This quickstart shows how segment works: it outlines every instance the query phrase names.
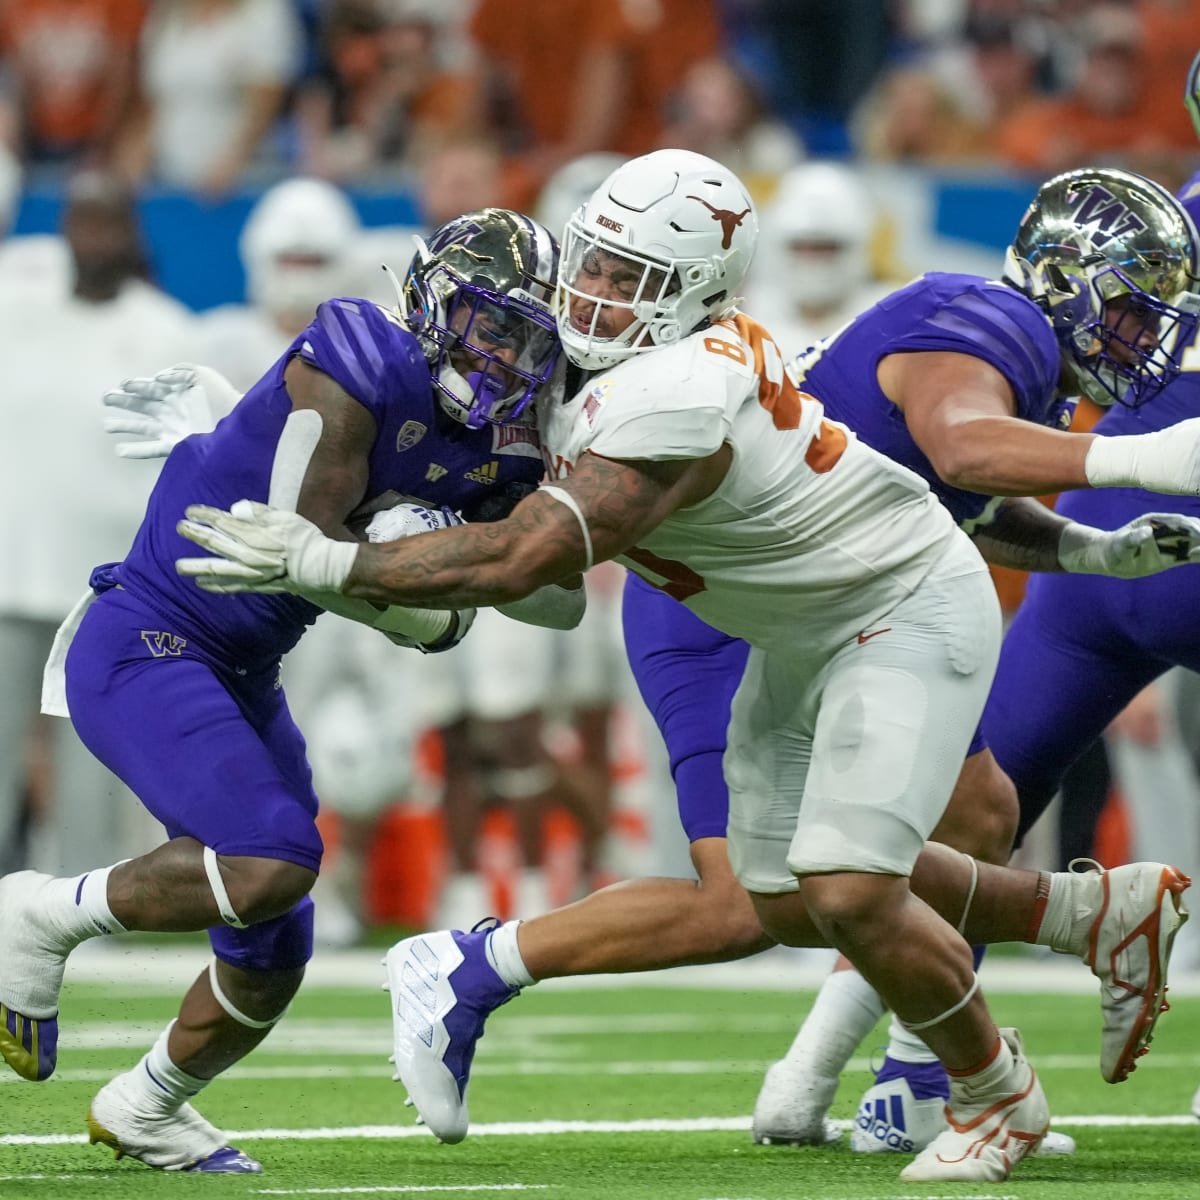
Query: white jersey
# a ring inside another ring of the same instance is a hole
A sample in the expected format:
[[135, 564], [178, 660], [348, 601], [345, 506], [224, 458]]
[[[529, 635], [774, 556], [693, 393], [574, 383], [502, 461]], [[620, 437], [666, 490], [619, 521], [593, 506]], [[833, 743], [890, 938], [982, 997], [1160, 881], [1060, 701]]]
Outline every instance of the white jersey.
[[922, 479], [863, 444], [844, 426], [824, 419], [821, 403], [798, 392], [785, 377], [779, 349], [758, 323], [740, 314], [679, 342], [632, 359], [592, 378], [576, 396], [558, 405], [546, 399], [539, 415], [551, 477], [566, 478], [585, 451], [623, 460], [663, 460], [707, 457], [729, 442], [734, 458], [726, 478], [710, 497], [667, 518], [619, 561], [682, 601], [708, 624], [766, 649], [839, 644], [861, 632], [910, 594], [961, 533]]
[[204, 313], [199, 319], [200, 355], [198, 361], [218, 371], [243, 394], [264, 375], [291, 344], [293, 337], [282, 330], [265, 310], [245, 305], [224, 305]]

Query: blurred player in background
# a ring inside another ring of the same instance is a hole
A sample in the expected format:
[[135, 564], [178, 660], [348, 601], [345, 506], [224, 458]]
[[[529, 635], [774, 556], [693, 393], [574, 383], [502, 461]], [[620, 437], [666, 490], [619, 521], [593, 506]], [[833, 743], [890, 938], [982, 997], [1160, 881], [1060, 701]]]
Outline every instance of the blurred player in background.
[[[176, 574], [179, 514], [196, 492], [229, 504], [246, 491], [311, 516], [338, 539], [403, 536], [474, 513], [493, 488], [536, 483], [543, 472], [537, 433], [525, 408], [554, 372], [560, 350], [548, 308], [558, 249], [548, 232], [520, 214], [489, 208], [443, 226], [421, 245], [407, 273], [398, 310], [351, 298], [328, 301], [269, 371], [210, 433], [184, 439], [167, 458], [133, 546], [122, 561], [95, 568], [89, 591], [64, 623], [46, 668], [43, 707], [71, 719], [86, 745], [125, 781], [166, 828], [169, 840], [148, 854], [71, 879], [23, 871], [0, 878], [0, 1054], [24, 1079], [46, 1080], [57, 1062], [58, 998], [66, 957], [84, 939], [124, 931], [208, 931], [216, 956], [185, 996], [179, 1014], [139, 1064], [100, 1089], [88, 1115], [90, 1138], [160, 1169], [242, 1173], [261, 1169], [189, 1104], [210, 1081], [257, 1046], [287, 1009], [312, 951], [312, 889], [323, 855], [311, 774], [279, 680], [280, 659], [325, 609], [362, 622], [400, 645], [436, 651], [456, 644], [470, 627], [470, 609], [391, 608], [348, 601], [322, 588], [300, 595], [211, 599]], [[568, 626], [582, 613], [583, 588], [555, 586], [513, 607], [528, 619]]]
[[319, 179], [299, 178], [282, 182], [266, 190], [251, 211], [239, 238], [239, 253], [246, 280], [246, 304], [220, 306], [201, 317], [203, 344], [196, 360], [219, 371], [242, 393], [251, 386], [311, 321], [319, 304], [332, 297], [357, 292], [355, 245], [361, 231], [357, 215], [347, 196], [334, 185]]
[[[573, 364], [599, 372], [567, 405], [551, 398], [538, 406], [551, 479], [497, 527], [440, 531], [408, 545], [338, 547], [295, 512], [249, 503], [233, 513], [192, 505], [184, 533], [217, 557], [182, 560], [178, 569], [215, 593], [329, 586], [386, 602], [497, 602], [619, 553], [659, 586], [753, 647], [731, 713], [727, 767], [731, 858], [765, 931], [789, 945], [835, 944], [860, 964], [955, 1076], [949, 1107], [957, 1119], [902, 1174], [906, 1180], [1001, 1180], [1046, 1134], [1049, 1113], [1015, 1030], [997, 1031], [986, 1011], [964, 937], [1036, 940], [1086, 959], [1100, 979], [1106, 1026], [1100, 1069], [1108, 1081], [1122, 1080], [1153, 1031], [1185, 877], [1158, 863], [1087, 875], [1015, 873], [923, 844], [944, 809], [987, 691], [999, 639], [999, 607], [981, 559], [924, 482], [826, 421], [819, 404], [784, 377], [774, 342], [733, 304], [757, 238], [753, 206], [739, 181], [715, 162], [683, 151], [661, 151], [620, 167], [568, 225], [557, 303], [558, 330]], [[487, 1013], [541, 976], [546, 959], [591, 948], [584, 917], [574, 942], [531, 934], [538, 922], [407, 938], [388, 953], [397, 1068], [424, 1119], [444, 1141], [467, 1133], [465, 1092], [472, 1054]], [[1195, 231], [1169, 198], [1132, 182], [1139, 204], [1164, 203], [1175, 222], [1153, 283], [1168, 299], [1109, 287], [1086, 318], [1118, 340], [1102, 367], [1136, 376], [1150, 394], [1171, 370], [1151, 330], [1187, 320], [1171, 303], [1196, 265]], [[1170, 565], [1153, 529], [1074, 532], [1064, 549], [1061, 521], [1048, 548], [1059, 568], [1149, 571]], [[1165, 446], [1147, 441], [1145, 471], [1167, 486], [1200, 494], [1200, 421]], [[1065, 441], [1056, 477], [1112, 486], [1128, 471], [1128, 456], [1095, 453], [1096, 439]], [[1058, 344], [1035, 305], [1022, 324], [999, 298], [994, 306], [1038, 352], [1028, 362], [1061, 364]], [[1108, 954], [1129, 923], [1145, 930], [1149, 945], [1125, 965], [1133, 987], [1118, 986]], [[982, 420], [1024, 427], [1003, 410], [1011, 385], [993, 366], [977, 386], [1002, 412]], [[918, 859], [949, 891], [939, 892], [940, 916], [908, 889]], [[995, 469], [1020, 475], [1022, 436], [1012, 430]], [[915, 416], [921, 391], [903, 391], [904, 362], [883, 373]], [[955, 315], [992, 315], [978, 280]], [[936, 278], [909, 309], [920, 320], [941, 296]], [[1054, 183], [1087, 197], [1101, 183], [1091, 179]], [[1099, 382], [1100, 363], [1081, 357], [1070, 364]], [[1187, 529], [1171, 531], [1170, 548], [1191, 543]], [[1038, 388], [1028, 401], [1049, 405], [1055, 392]]]
[[[125, 788], [84, 748], [68, 723], [40, 721], [38, 710], [41, 671], [58, 627], [78, 598], [79, 585], [98, 556], [122, 553], [135, 532], [158, 471], [158, 463], [121, 468], [94, 420], [96, 397], [112, 379], [144, 371], [163, 360], [193, 357], [197, 347], [192, 314], [151, 283], [134, 196], [114, 176], [86, 171], [68, 183], [60, 237], [40, 239], [40, 252], [21, 266], [10, 259], [0, 303], [5, 333], [6, 392], [10, 431], [3, 441], [0, 534], [6, 565], [0, 580], [0, 667], [5, 683], [0, 700], [0, 863], [10, 869], [33, 862], [54, 872], [79, 872], [97, 860], [118, 858], [135, 837], [138, 808]], [[30, 845], [19, 846], [16, 821], [26, 794], [32, 744], [44, 753], [46, 768], [29, 821]], [[65, 270], [48, 265], [61, 254]], [[30, 288], [30, 272], [43, 283]]]
[[808, 162], [792, 168], [782, 176], [773, 197], [762, 213], [761, 249], [747, 284], [749, 310], [755, 312], [787, 355], [798, 352], [835, 331], [894, 289], [897, 281], [880, 278], [874, 262], [881, 221], [877, 205], [864, 179], [854, 167], [834, 162]]

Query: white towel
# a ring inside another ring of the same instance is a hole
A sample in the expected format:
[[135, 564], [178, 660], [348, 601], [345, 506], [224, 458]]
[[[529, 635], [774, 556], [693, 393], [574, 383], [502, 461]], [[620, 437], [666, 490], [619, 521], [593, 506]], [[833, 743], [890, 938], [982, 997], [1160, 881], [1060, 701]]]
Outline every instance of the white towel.
[[41, 698], [41, 710], [44, 714], [69, 718], [66, 690], [65, 662], [70, 645], [87, 609], [96, 597], [96, 593], [89, 588], [76, 604], [57, 630], [49, 655], [44, 668]]

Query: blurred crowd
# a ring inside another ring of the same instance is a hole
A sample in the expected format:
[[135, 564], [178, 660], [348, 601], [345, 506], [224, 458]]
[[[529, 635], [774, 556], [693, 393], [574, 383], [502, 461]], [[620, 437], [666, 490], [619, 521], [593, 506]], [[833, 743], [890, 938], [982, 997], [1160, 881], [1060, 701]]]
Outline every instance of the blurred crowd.
[[[6, 396], [21, 416], [0, 448], [0, 542], [7, 566], [0, 590], [0, 871], [25, 862], [67, 874], [138, 851], [140, 809], [79, 745], [68, 723], [37, 719], [41, 663], [94, 565], [124, 554], [155, 476], [154, 464], [119, 462], [101, 426], [96, 397], [119, 380], [187, 360], [212, 365], [243, 391], [288, 347], [323, 299], [342, 293], [395, 302], [377, 263], [407, 264], [414, 234], [489, 203], [524, 209], [559, 233], [570, 213], [622, 158], [666, 145], [718, 158], [742, 176], [761, 205], [761, 243], [746, 298], [789, 356], [831, 332], [917, 270], [941, 267], [997, 274], [1000, 264], [936, 262], [910, 239], [897, 245], [899, 193], [881, 189], [871, 169], [998, 170], [1036, 177], [1085, 164], [1119, 164], [1177, 188], [1200, 164], [1200, 146], [1179, 98], [1200, 37], [1198, 0], [491, 0], [0, 0], [0, 239], [10, 224], [25, 180], [60, 188], [66, 203], [58, 236], [9, 238], [0, 245], [0, 326], [5, 332]], [[336, 856], [322, 881], [327, 940], [350, 941], [373, 915], [453, 927], [486, 911], [534, 913], [599, 883], [644, 870], [652, 823], [637, 789], [671, 795], [633, 689], [619, 636], [619, 569], [590, 575], [591, 628], [565, 637], [484, 618], [454, 656], [383, 655], [373, 633], [328, 618], [286, 669], [295, 714], [306, 734]], [[246, 301], [195, 314], [153, 284], [138, 202], [155, 189], [214, 203], [236, 192], [262, 194], [239, 236]], [[402, 911], [371, 895], [372, 857], [389, 835], [406, 847], [407, 864], [437, 862], [427, 890]], [[348, 191], [414, 197], [418, 226], [363, 229]], [[439, 826], [386, 824], [399, 799], [444, 812]], [[557, 840], [546, 814], [568, 812], [573, 832]], [[495, 810], [512, 814], [497, 835]]]
[[0, 138], [32, 172], [59, 172], [83, 165], [112, 167], [134, 185], [153, 183], [211, 198], [289, 174], [312, 175], [345, 184], [415, 183], [443, 153], [472, 154], [470, 168], [497, 202], [527, 209], [554, 170], [582, 154], [603, 150], [630, 156], [666, 145], [692, 148], [723, 161], [765, 195], [781, 171], [805, 155], [939, 165], [997, 165], [1040, 174], [1115, 159], [1171, 184], [1194, 157], [1194, 138], [1178, 101], [1184, 73], [1200, 37], [1200, 7], [1190, 0], [617, 0], [603, 5], [581, 0], [0, 0]]

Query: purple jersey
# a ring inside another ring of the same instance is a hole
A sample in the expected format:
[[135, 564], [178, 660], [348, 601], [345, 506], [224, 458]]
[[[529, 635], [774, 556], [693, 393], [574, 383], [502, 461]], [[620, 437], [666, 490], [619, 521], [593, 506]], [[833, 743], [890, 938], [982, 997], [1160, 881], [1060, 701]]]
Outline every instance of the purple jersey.
[[[1022, 838], [1052, 798], [1069, 768], [1138, 692], [1174, 665], [1200, 672], [1200, 565], [1184, 565], [1141, 580], [1121, 580], [1089, 575], [1048, 574], [1031, 577], [1024, 601], [1004, 641], [995, 680], [983, 718], [983, 729], [997, 759], [1016, 784], [1022, 808], [1018, 836]], [[1200, 346], [1184, 354], [1184, 373], [1149, 403], [1135, 409], [1115, 404], [1093, 430], [1107, 436], [1152, 432], [1200, 414]], [[1163, 495], [1130, 488], [1073, 491], [1060, 497], [1056, 510], [1071, 519], [1105, 529], [1115, 529], [1145, 512], [1170, 511], [1200, 517], [1199, 498]], [[1180, 194], [1194, 220], [1200, 220], [1200, 178], [1198, 174]]]
[[[538, 483], [543, 471], [539, 444], [531, 424], [467, 429], [447, 416], [436, 399], [428, 367], [415, 337], [385, 309], [364, 300], [337, 299], [321, 305], [313, 322], [213, 432], [180, 442], [166, 461], [132, 549], [124, 562], [94, 571], [95, 598], [71, 643], [66, 665], [67, 695], [73, 722], [86, 745], [135, 791], [172, 837], [191, 837], [222, 855], [280, 859], [318, 871], [323, 851], [306, 749], [278, 684], [278, 661], [321, 610], [291, 595], [212, 596], [175, 572], [175, 558], [196, 552], [175, 530], [187, 505], [200, 502], [226, 509], [241, 497], [266, 501], [277, 443], [291, 408], [283, 373], [295, 355], [335, 380], [373, 415], [376, 428], [363, 504], [395, 494], [474, 513], [483, 501], [513, 485]], [[309, 957], [312, 946], [312, 903], [307, 897], [285, 915], [244, 929], [223, 926], [209, 932], [217, 957], [240, 967], [261, 970], [293, 969]]]
[[186, 438], [168, 457], [129, 555], [113, 570], [114, 579], [156, 611], [170, 627], [198, 641], [208, 652], [256, 669], [289, 650], [321, 610], [293, 595], [212, 596], [175, 572], [175, 559], [193, 555], [196, 549], [175, 530], [188, 504], [201, 503], [225, 509], [242, 497], [266, 502], [276, 445], [291, 408], [283, 373], [295, 355], [335, 380], [373, 415], [377, 428], [364, 504], [391, 491], [433, 506], [469, 510], [486, 493], [503, 490], [508, 483], [538, 483], [543, 469], [536, 432], [530, 422], [471, 430], [447, 417], [434, 397], [428, 366], [414, 335], [387, 310], [369, 301], [343, 298], [322, 303], [313, 322], [213, 432]]
[[864, 442], [923, 477], [959, 523], [980, 516], [991, 497], [950, 486], [941, 480], [909, 432], [902, 413], [883, 393], [877, 381], [878, 363], [889, 354], [911, 352], [951, 352], [982, 359], [1000, 371], [1012, 387], [1016, 417], [1044, 425], [1066, 429], [1075, 405], [1057, 394], [1062, 358], [1050, 324], [1036, 304], [1007, 284], [972, 275], [929, 273], [883, 299], [836, 334], [797, 357], [790, 368], [801, 389], [823, 402], [828, 416], [851, 427]]

